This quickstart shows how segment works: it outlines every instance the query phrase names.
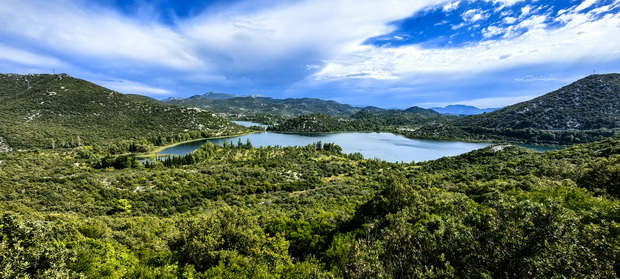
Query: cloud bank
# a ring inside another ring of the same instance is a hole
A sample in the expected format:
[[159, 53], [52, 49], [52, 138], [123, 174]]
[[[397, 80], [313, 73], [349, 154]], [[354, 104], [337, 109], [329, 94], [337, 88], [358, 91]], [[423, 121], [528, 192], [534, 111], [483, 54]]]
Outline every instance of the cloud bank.
[[[212, 91], [246, 94], [258, 93], [275, 97], [313, 97], [338, 100], [356, 105], [378, 105], [386, 107], [405, 107], [418, 104], [457, 103], [506, 105], [520, 98], [539, 95], [590, 73], [595, 67], [602, 71], [618, 71], [620, 56], [620, 0], [582, 1], [553, 8], [553, 1], [503, 0], [456, 1], [429, 0], [415, 1], [388, 0], [240, 1], [205, 3], [170, 14], [176, 7], [155, 6], [136, 1], [130, 9], [100, 2], [67, 1], [6, 0], [0, 7], [0, 71], [24, 73], [33, 71], [48, 72], [52, 69], [96, 82], [122, 92], [155, 96], [186, 96]], [[420, 24], [429, 23], [429, 14], [444, 19], [432, 23], [433, 28], [419, 29]], [[552, 76], [553, 78], [526, 81], [528, 76]], [[125, 82], [104, 82], [118, 79]]]

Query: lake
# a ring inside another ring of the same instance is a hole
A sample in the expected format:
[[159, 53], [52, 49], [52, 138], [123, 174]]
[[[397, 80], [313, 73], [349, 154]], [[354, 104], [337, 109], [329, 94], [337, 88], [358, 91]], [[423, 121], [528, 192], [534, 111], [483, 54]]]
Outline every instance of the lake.
[[[319, 141], [326, 143], [334, 143], [342, 147], [344, 153], [352, 153], [359, 152], [366, 158], [378, 158], [382, 160], [393, 162], [416, 162], [432, 160], [447, 156], [455, 156], [490, 145], [490, 143], [475, 143], [440, 141], [410, 139], [402, 136], [389, 133], [366, 133], [358, 132], [336, 133], [306, 133], [284, 134], [268, 132], [261, 132], [247, 135], [190, 142], [165, 149], [158, 153], [182, 156], [195, 150], [207, 142], [221, 145], [225, 142], [231, 142], [235, 144], [240, 140], [244, 143], [249, 139], [255, 147], [264, 146], [304, 146]], [[530, 146], [529, 148], [541, 151], [548, 151], [551, 147]], [[235, 123], [246, 126], [256, 125], [256, 123], [235, 121]]]

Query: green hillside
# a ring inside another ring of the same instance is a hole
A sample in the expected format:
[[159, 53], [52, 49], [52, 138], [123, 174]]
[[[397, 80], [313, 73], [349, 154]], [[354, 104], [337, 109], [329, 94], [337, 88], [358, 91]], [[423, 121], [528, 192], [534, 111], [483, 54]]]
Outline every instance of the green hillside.
[[438, 123], [424, 126], [414, 131], [407, 132], [407, 137], [452, 140], [480, 140], [491, 141], [506, 140], [516, 142], [569, 145], [579, 143], [592, 142], [620, 134], [620, 74], [590, 75], [589, 76], [557, 90], [529, 101], [523, 102], [488, 113], [461, 118], [450, 122]]
[[403, 128], [411, 128], [438, 121], [446, 121], [452, 117], [447, 116], [443, 116], [431, 110], [415, 107], [404, 110], [368, 110], [364, 109], [357, 112], [349, 117], [341, 117], [337, 118], [322, 114], [316, 114], [304, 115], [283, 121], [277, 125], [268, 127], [270, 131], [287, 132], [333, 132], [356, 131], [397, 131]]
[[187, 107], [197, 107], [218, 113], [237, 117], [250, 116], [260, 114], [265, 114], [277, 116], [292, 117], [308, 114], [321, 113], [332, 116], [347, 116], [361, 110], [346, 104], [341, 104], [334, 101], [328, 101], [311, 98], [300, 98], [278, 99], [263, 97], [238, 97], [226, 99], [212, 99], [198, 95], [185, 99], [163, 100], [169, 104]]
[[53, 147], [67, 147], [127, 139], [143, 138], [147, 139], [171, 137], [190, 132], [199, 133], [208, 136], [216, 136], [240, 133], [246, 129], [208, 112], [194, 108], [182, 108], [165, 105], [153, 99], [143, 96], [122, 94], [86, 81], [74, 78], [65, 74], [55, 75], [27, 75], [1, 74], [0, 82], [0, 141], [14, 149], [34, 147], [48, 148]]

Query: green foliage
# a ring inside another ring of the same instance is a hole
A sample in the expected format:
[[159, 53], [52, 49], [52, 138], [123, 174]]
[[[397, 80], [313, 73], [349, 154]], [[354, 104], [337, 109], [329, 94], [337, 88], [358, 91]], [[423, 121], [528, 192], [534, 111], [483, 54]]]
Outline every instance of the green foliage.
[[381, 110], [374, 112], [364, 109], [354, 114], [347, 118], [343, 117], [337, 118], [323, 114], [316, 114], [304, 115], [281, 122], [277, 125], [268, 126], [268, 130], [279, 132], [331, 132], [354, 131], [384, 131], [401, 133], [408, 130], [421, 125], [438, 121], [444, 122], [454, 118], [451, 116], [444, 116], [426, 109], [416, 108], [418, 109], [411, 108], [404, 111], [398, 110]]
[[562, 88], [537, 98], [488, 113], [461, 118], [448, 123], [444, 123], [428, 125], [416, 130], [405, 133], [407, 137], [449, 140], [499, 141], [568, 145], [599, 141], [607, 137], [613, 137], [620, 134], [620, 114], [617, 113], [620, 108], [620, 98], [617, 93], [620, 89], [620, 74], [607, 74], [603, 75], [591, 75]]
[[[2, 74], [0, 78], [0, 111], [3, 116], [0, 120], [0, 148], [6, 144], [12, 149], [37, 147], [42, 148], [68, 148], [94, 144], [99, 145], [133, 139], [128, 147], [113, 153], [132, 152], [142, 152], [150, 149], [155, 145], [166, 145], [170, 138], [192, 131], [210, 136], [218, 136], [244, 133], [247, 129], [200, 109], [168, 106], [149, 98], [135, 95], [125, 95], [64, 74], [56, 75], [25, 75]], [[185, 141], [193, 137], [186, 135]]]
[[69, 237], [72, 232], [72, 228], [66, 224], [39, 220], [21, 220], [13, 214], [3, 214], [0, 220], [0, 277], [5, 278], [80, 278], [74, 270], [70, 269], [66, 264], [76, 260], [76, 251], [66, 248], [61, 241]]
[[613, 137], [620, 134], [620, 129], [609, 129], [605, 128], [592, 130], [578, 130], [574, 129], [564, 130], [543, 130], [532, 128], [515, 129], [511, 128], [500, 129], [496, 128], [488, 128], [476, 126], [456, 126], [455, 123], [437, 123], [423, 126], [418, 129], [400, 132], [405, 136], [411, 138], [421, 138], [439, 140], [489, 141], [500, 142], [504, 141], [516, 143], [557, 145], [568, 145], [593, 142], [602, 140], [609, 137]]
[[164, 102], [169, 104], [187, 107], [198, 107], [239, 119], [256, 121], [260, 123], [271, 124], [277, 119], [282, 119], [282, 117], [293, 117], [307, 114], [322, 113], [333, 116], [343, 116], [350, 115], [360, 110], [347, 104], [341, 104], [334, 101], [328, 101], [310, 98], [298, 98], [276, 99], [265, 97], [256, 97], [252, 96], [221, 99], [214, 99], [203, 96], [194, 96], [186, 99], [180, 99], [164, 100]]
[[[616, 278], [620, 272], [620, 207], [617, 181], [620, 162], [620, 139], [614, 138], [555, 151], [540, 153], [509, 144], [491, 146], [458, 156], [413, 164], [367, 160], [357, 154], [346, 155], [334, 144], [321, 142], [299, 147], [272, 146], [256, 148], [249, 142], [204, 145], [191, 155], [143, 165], [130, 156], [108, 157], [108, 150], [85, 146], [73, 149], [14, 151], [0, 154], [0, 211], [4, 212], [0, 224], [0, 277], [121, 278], [555, 278]], [[104, 162], [120, 165], [93, 168]]]
[[520, 129], [531, 128], [541, 130], [567, 130], [571, 129], [580, 130], [614, 129], [620, 127], [620, 117], [617, 112], [620, 102], [617, 92], [620, 91], [620, 74], [606, 74], [604, 75], [591, 75], [555, 91], [529, 101], [516, 104], [490, 113], [463, 118], [461, 122], [463, 126], [482, 127], [500, 129]]

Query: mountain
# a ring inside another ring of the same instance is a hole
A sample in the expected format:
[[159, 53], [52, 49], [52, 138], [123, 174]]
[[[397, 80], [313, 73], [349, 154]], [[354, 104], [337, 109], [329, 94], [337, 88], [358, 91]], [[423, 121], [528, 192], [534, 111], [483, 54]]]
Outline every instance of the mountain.
[[203, 95], [197, 95], [186, 99], [178, 100], [164, 100], [165, 103], [173, 105], [189, 107], [197, 107], [218, 113], [235, 116], [266, 114], [290, 117], [316, 113], [321, 113], [332, 116], [348, 116], [360, 110], [360, 108], [356, 108], [349, 105], [341, 104], [334, 101], [329, 101], [311, 98], [298, 98], [278, 99], [254, 96], [236, 97], [225, 99], [216, 99], [208, 98]]
[[240, 97], [238, 96], [233, 94], [219, 93], [213, 92], [209, 92], [200, 96], [209, 99], [218, 100], [235, 98], [236, 97]]
[[431, 109], [427, 109], [415, 106], [404, 110], [406, 112], [416, 114], [431, 116], [436, 116], [441, 114]]
[[519, 129], [530, 128], [544, 130], [565, 130], [569, 129], [584, 130], [607, 128], [620, 128], [620, 74], [604, 74], [602, 75], [591, 75], [552, 92], [529, 101], [520, 103], [483, 115], [476, 115], [463, 119], [461, 125], [501, 129]]
[[464, 105], [460, 105], [449, 105], [445, 107], [437, 107], [429, 108], [432, 110], [442, 114], [453, 115], [474, 115], [486, 113], [494, 111], [501, 108], [490, 108], [482, 109], [472, 106]]
[[243, 132], [244, 128], [204, 110], [196, 108], [181, 108], [163, 104], [153, 99], [137, 95], [125, 95], [80, 79], [74, 78], [66, 74], [54, 75], [43, 74], [35, 75], [0, 74], [0, 149], [40, 147], [45, 148], [59, 146], [75, 146], [83, 144], [103, 143], [122, 139], [164, 137], [171, 137], [191, 131], [198, 131], [207, 135], [225, 135]]
[[620, 74], [590, 75], [550, 93], [529, 101], [523, 102], [488, 113], [463, 117], [447, 123], [434, 123], [406, 133], [406, 137], [450, 140], [460, 140], [507, 141], [543, 144], [557, 144], [566, 145], [598, 141], [607, 137], [612, 137], [620, 134]]
[[413, 129], [425, 124], [440, 121], [446, 121], [453, 116], [445, 116], [431, 110], [416, 107], [405, 110], [372, 110], [363, 109], [348, 117], [334, 117], [323, 114], [316, 114], [304, 115], [288, 119], [283, 121], [277, 125], [268, 127], [268, 130], [282, 132], [334, 132], [357, 131], [382, 131], [397, 132], [403, 129]]

